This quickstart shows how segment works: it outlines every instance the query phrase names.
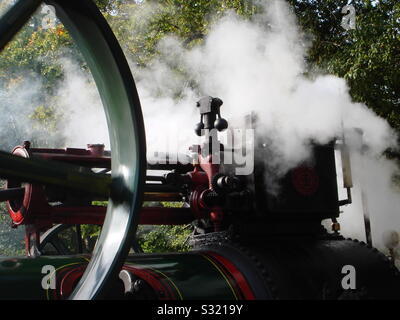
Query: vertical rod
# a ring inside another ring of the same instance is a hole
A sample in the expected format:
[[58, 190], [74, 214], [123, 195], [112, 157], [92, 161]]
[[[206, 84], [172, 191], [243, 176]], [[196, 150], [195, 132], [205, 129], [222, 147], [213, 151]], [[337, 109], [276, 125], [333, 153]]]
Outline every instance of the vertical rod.
[[78, 224], [76, 224], [76, 236], [78, 248], [78, 253], [81, 254], [83, 253], [83, 242], [81, 230], [81, 226]]

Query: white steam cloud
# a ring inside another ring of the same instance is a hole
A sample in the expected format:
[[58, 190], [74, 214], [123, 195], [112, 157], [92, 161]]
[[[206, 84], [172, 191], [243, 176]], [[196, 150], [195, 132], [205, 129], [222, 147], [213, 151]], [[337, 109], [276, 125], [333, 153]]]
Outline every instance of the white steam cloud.
[[80, 68], [79, 64], [70, 58], [64, 58], [59, 62], [63, 69], [64, 76], [64, 80], [57, 93], [58, 103], [63, 113], [65, 123], [63, 126], [64, 134], [66, 138], [65, 144], [70, 147], [81, 147], [86, 148], [87, 144], [97, 143], [104, 144], [108, 149], [110, 146], [106, 120], [100, 96], [94, 83], [92, 76]]
[[[400, 230], [399, 194], [391, 181], [396, 168], [394, 164], [380, 156], [385, 149], [396, 146], [396, 136], [386, 121], [362, 104], [352, 102], [345, 80], [331, 75], [318, 74], [308, 75], [305, 60], [308, 44], [296, 24], [295, 17], [283, 1], [269, 1], [263, 13], [249, 22], [231, 13], [215, 24], [202, 45], [188, 50], [174, 37], [164, 38], [159, 45], [160, 57], [152, 66], [139, 72], [138, 88], [144, 110], [149, 148], [157, 150], [165, 150], [165, 137], [169, 136], [168, 142], [178, 138], [179, 146], [187, 147], [195, 139], [192, 128], [199, 118], [193, 111], [196, 98], [202, 95], [218, 96], [224, 100], [221, 114], [228, 119], [237, 118], [254, 111], [260, 116], [260, 126], [275, 156], [270, 158], [278, 176], [310, 157], [309, 142], [327, 143], [336, 137], [341, 137], [343, 132], [352, 132], [356, 128], [363, 130], [363, 142], [369, 149], [361, 158], [357, 153], [358, 146], [351, 145], [354, 182], [354, 203], [343, 210], [342, 221], [344, 235], [362, 239], [364, 235], [364, 226], [362, 216], [364, 208], [358, 195], [363, 189], [371, 218], [373, 241], [379, 247], [383, 248], [382, 235], [388, 229]], [[184, 75], [175, 71], [184, 70]], [[196, 90], [191, 89], [194, 83]]]
[[[192, 126], [199, 120], [194, 103], [200, 95], [208, 95], [220, 97], [225, 101], [221, 111], [226, 118], [237, 118], [254, 111], [261, 117], [260, 127], [271, 142], [282, 174], [309, 156], [308, 144], [311, 139], [317, 142], [324, 143], [342, 135], [342, 131], [357, 127], [364, 131], [364, 140], [374, 155], [379, 154], [388, 147], [395, 144], [395, 137], [387, 123], [363, 105], [352, 103], [345, 80], [329, 75], [304, 76], [307, 71], [304, 61], [307, 47], [291, 13], [283, 1], [271, 1], [263, 13], [250, 22], [231, 14], [222, 19], [212, 28], [203, 45], [188, 50], [174, 37], [164, 38], [159, 45], [160, 57], [149, 67], [138, 72], [137, 81], [147, 128], [148, 147], [158, 150], [165, 148], [164, 137], [169, 136], [168, 140], [181, 139], [193, 140]], [[176, 73], [177, 68], [185, 72]], [[197, 90], [192, 90], [194, 83]]]

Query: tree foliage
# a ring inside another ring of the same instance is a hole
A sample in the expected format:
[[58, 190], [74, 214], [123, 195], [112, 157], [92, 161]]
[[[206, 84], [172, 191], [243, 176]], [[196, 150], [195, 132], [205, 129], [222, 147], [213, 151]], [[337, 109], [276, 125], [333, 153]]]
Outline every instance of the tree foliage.
[[143, 227], [139, 228], [138, 237], [138, 241], [141, 247], [145, 253], [158, 252], [180, 252], [187, 251], [189, 248], [187, 241], [190, 235], [191, 231], [190, 229], [184, 226], [154, 226], [149, 229]]
[[379, 1], [357, 0], [350, 3], [355, 7], [356, 19], [356, 29], [344, 30], [340, 24], [344, 15], [341, 11], [348, 1], [342, 0], [315, 1], [315, 0], [306, 1], [290, 0], [301, 25], [305, 31], [312, 35], [313, 41], [309, 51], [309, 62], [312, 67], [316, 67], [346, 79], [350, 89], [350, 94], [355, 101], [364, 103], [378, 114], [388, 120], [392, 127], [400, 132], [400, 2], [396, 0], [383, 0]]
[[174, 35], [179, 39], [187, 46], [192, 46], [202, 41], [214, 21], [224, 15], [227, 11], [231, 10], [243, 16], [249, 17], [256, 12], [257, 8], [252, 0], [198, 0], [194, 1], [176, 0], [172, 0], [158, 1], [154, 0], [140, 1], [106, 1], [101, 1], [101, 8], [113, 8], [112, 10], [107, 9], [103, 12], [111, 25], [115, 34], [122, 44], [126, 54], [130, 56], [137, 64], [143, 66], [150, 62], [157, 54], [157, 45], [161, 39], [167, 35]]

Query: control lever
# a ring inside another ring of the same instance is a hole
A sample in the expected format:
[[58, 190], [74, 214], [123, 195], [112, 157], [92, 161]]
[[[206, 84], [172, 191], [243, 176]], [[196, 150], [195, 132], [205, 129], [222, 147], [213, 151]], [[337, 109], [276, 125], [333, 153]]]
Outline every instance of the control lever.
[[199, 123], [195, 127], [195, 132], [198, 136], [202, 136], [204, 133], [203, 129], [207, 130], [216, 129], [220, 132], [228, 128], [228, 121], [221, 117], [220, 108], [224, 102], [220, 99], [209, 96], [207, 96], [200, 99], [196, 104], [200, 111], [201, 118]]

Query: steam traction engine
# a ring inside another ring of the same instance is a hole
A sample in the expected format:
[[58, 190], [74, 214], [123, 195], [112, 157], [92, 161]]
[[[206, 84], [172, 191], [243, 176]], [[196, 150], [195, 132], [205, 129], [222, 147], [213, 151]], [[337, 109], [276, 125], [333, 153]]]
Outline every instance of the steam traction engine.
[[[97, 8], [89, 0], [72, 1], [54, 0], [45, 2], [56, 7], [58, 17], [69, 30], [85, 57], [96, 81], [105, 108], [110, 132], [111, 152], [105, 151], [103, 145], [88, 145], [88, 149], [48, 149], [32, 148], [29, 142], [15, 148], [11, 154], [0, 152], [0, 177], [7, 179], [7, 187], [0, 191], [0, 200], [5, 201], [14, 227], [25, 226], [27, 258], [0, 258], [0, 299], [67, 299], [109, 298], [174, 300], [201, 299], [369, 299], [399, 298], [400, 274], [389, 259], [368, 244], [340, 237], [337, 220], [340, 205], [349, 204], [351, 199], [339, 201], [334, 151], [339, 146], [335, 141], [327, 145], [313, 145], [313, 159], [290, 171], [279, 182], [281, 189], [276, 197], [269, 193], [269, 169], [264, 160], [269, 156], [263, 137], [257, 133], [257, 119], [253, 114], [246, 118], [245, 127], [255, 130], [254, 146], [256, 151], [255, 170], [249, 175], [235, 175], [235, 165], [224, 165], [224, 158], [235, 150], [224, 145], [218, 140], [218, 132], [228, 129], [228, 122], [221, 117], [222, 99], [204, 96], [197, 104], [201, 119], [194, 132], [203, 138], [203, 144], [191, 146], [190, 162], [182, 163], [147, 163], [143, 124], [140, 106], [132, 76], [118, 43]], [[193, 249], [186, 253], [158, 254], [143, 254], [135, 239], [137, 224], [162, 225], [192, 224], [194, 230], [191, 240]], [[15, 34], [42, 1], [18, 1], [0, 22], [0, 49]], [[93, 251], [90, 245], [82, 243], [81, 224], [102, 225], [102, 232]], [[142, 201], [178, 201], [185, 204], [179, 208], [142, 207]], [[66, 229], [74, 230], [74, 249], [65, 245], [59, 235]], [[355, 270], [355, 285], [346, 286], [344, 270], [349, 266]], [[330, 234], [320, 225], [323, 219], [331, 219], [334, 232]], [[49, 278], [43, 283], [43, 270], [50, 270]], [[343, 143], [341, 149], [345, 160], [346, 150]], [[352, 182], [346, 181], [346, 187], [350, 188]]]

